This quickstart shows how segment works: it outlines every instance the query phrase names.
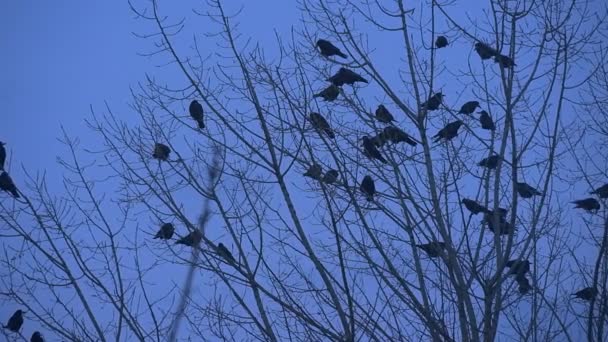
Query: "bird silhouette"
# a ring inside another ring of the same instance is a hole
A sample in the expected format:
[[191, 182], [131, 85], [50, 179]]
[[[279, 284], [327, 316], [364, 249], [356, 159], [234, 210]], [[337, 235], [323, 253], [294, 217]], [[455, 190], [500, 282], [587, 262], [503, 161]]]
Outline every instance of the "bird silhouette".
[[519, 182], [517, 183], [516, 184], [516, 190], [520, 197], [525, 198], [530, 198], [534, 196], [540, 196], [543, 194], [542, 193], [538, 191], [538, 190], [524, 182]]
[[377, 148], [373, 141], [367, 136], [362, 137], [362, 145], [364, 152], [364, 154], [370, 158], [376, 159], [385, 164], [389, 163], [385, 159]]
[[586, 301], [590, 301], [594, 298], [595, 298], [598, 292], [596, 288], [592, 287], [587, 287], [583, 289], [572, 294], [574, 297], [582, 299]]
[[36, 331], [31, 335], [30, 342], [44, 342], [44, 340], [40, 332]]
[[394, 119], [393, 115], [391, 114], [385, 106], [381, 104], [377, 108], [375, 112], [375, 117], [378, 121], [383, 123], [390, 124]]
[[189, 112], [191, 116], [197, 123], [199, 128], [201, 129], [205, 128], [204, 119], [204, 114], [202, 105], [196, 100], [192, 100], [189, 106]]
[[367, 175], [363, 178], [363, 179], [360, 185], [360, 190], [365, 194], [367, 201], [373, 201], [373, 198], [376, 192], [374, 182], [371, 176]]
[[0, 189], [4, 191], [8, 192], [12, 194], [14, 198], [20, 198], [20, 196], [17, 190], [17, 188], [12, 179], [7, 172], [3, 171], [0, 175]]
[[322, 169], [321, 165], [315, 163], [311, 165], [310, 165], [308, 169], [303, 175], [306, 177], [312, 178], [316, 180], [320, 180], [322, 175]]
[[503, 68], [511, 68], [514, 66], [516, 66], [515, 62], [510, 57], [503, 55], [496, 55], [494, 61], [497, 63]]
[[0, 141], [0, 170], [4, 170], [6, 158], [6, 151], [5, 146], [4, 148], [5, 143]]
[[171, 239], [174, 233], [175, 229], [172, 223], [164, 223], [158, 231], [155, 236], [154, 239], [160, 239], [167, 240]]
[[608, 183], [605, 184], [591, 192], [590, 193], [590, 194], [594, 194], [599, 196], [600, 198], [605, 199], [603, 198], [608, 198]]
[[515, 259], [507, 261], [505, 265], [509, 268], [509, 272], [508, 275], [524, 275], [530, 271], [530, 263], [527, 259], [523, 260], [518, 259]]
[[158, 159], [163, 161], [167, 161], [170, 153], [171, 153], [171, 150], [168, 146], [161, 143], [155, 143], [154, 150], [153, 155], [152, 153], [153, 158]]
[[324, 101], [328, 101], [330, 102], [336, 100], [340, 93], [340, 89], [337, 85], [332, 84], [320, 92], [316, 94], [313, 95], [314, 98], [319, 97], [323, 98]]
[[479, 113], [481, 114], [479, 120], [481, 124], [482, 129], [494, 131], [496, 128], [494, 123], [491, 117], [487, 111], [483, 110]]
[[444, 36], [438, 36], [435, 42], [435, 47], [439, 49], [439, 48], [443, 48], [447, 46], [448, 45], [448, 41], [446, 37]]
[[367, 80], [355, 72], [349, 69], [342, 67], [339, 71], [328, 79], [326, 80], [337, 86], [341, 86], [345, 84], [353, 85], [356, 82], [370, 83]]
[[198, 245], [202, 238], [202, 236], [201, 232], [197, 229], [185, 236], [176, 241], [176, 244], [182, 244], [190, 247], [194, 247]]
[[11, 331], [15, 332], [19, 332], [20, 329], [24, 321], [23, 317], [24, 311], [20, 310], [16, 310], [12, 316], [9, 319], [6, 325], [4, 325], [4, 328], [8, 329]]
[[433, 138], [434, 138], [434, 142], [439, 142], [441, 139], [450, 140], [457, 136], [459, 128], [463, 125], [463, 121], [459, 120], [452, 122], [449, 123], [436, 134]]
[[494, 155], [490, 156], [483, 159], [476, 165], [483, 167], [485, 167], [489, 169], [496, 169], [500, 160], [501, 159], [499, 155]]
[[527, 294], [532, 288], [529, 281], [526, 277], [525, 275], [521, 275], [517, 274], [515, 279], [519, 287], [519, 290], [520, 294]]
[[470, 199], [465, 198], [461, 200], [461, 203], [465, 205], [465, 206], [471, 213], [475, 215], [481, 213], [487, 212], [488, 210], [486, 207], [480, 204], [475, 201]]
[[309, 118], [314, 129], [315, 128], [321, 135], [321, 132], [325, 132], [327, 134], [329, 138], [334, 139], [335, 137], [334, 131], [333, 131], [328, 122], [321, 114], [315, 112], [311, 112], [313, 113], [310, 113]]
[[477, 42], [475, 45], [475, 49], [478, 54], [481, 58], [482, 60], [486, 60], [496, 56], [498, 55], [498, 52], [493, 48], [486, 44], [481, 42]]
[[218, 255], [226, 260], [231, 263], [236, 263], [236, 259], [234, 258], [232, 254], [223, 244], [224, 243], [219, 243], [217, 247], [217, 251]]
[[442, 104], [443, 98], [444, 95], [440, 92], [438, 92], [428, 98], [427, 102], [422, 103], [421, 107], [426, 108], [427, 111], [433, 111], [439, 109], [440, 105]]
[[575, 208], [580, 208], [590, 212], [593, 211], [598, 211], [601, 207], [599, 201], [598, 201], [594, 198], [585, 198], [587, 199], [577, 200], [570, 203], [576, 204]]
[[495, 224], [494, 219], [494, 211], [488, 210], [484, 215], [483, 222], [487, 224], [489, 230], [496, 234], [503, 235], [508, 235], [514, 232], [514, 227], [512, 227], [510, 223], [506, 220], [506, 214], [502, 216], [502, 213], [499, 213], [498, 222], [498, 228]]
[[335, 183], [339, 175], [339, 173], [338, 171], [334, 169], [331, 169], [327, 171], [323, 177], [322, 181], [327, 184], [331, 184]]
[[443, 242], [441, 242], [434, 241], [429, 243], [416, 245], [416, 247], [420, 248], [424, 251], [425, 251], [428, 256], [432, 258], [439, 257], [447, 245]]
[[469, 101], [464, 104], [461, 107], [459, 114], [465, 114], [469, 115], [473, 113], [479, 106], [480, 105], [478, 101]]
[[323, 39], [319, 39], [318, 41], [317, 39], [316, 45], [319, 49], [321, 54], [326, 57], [330, 57], [336, 55], [337, 55], [343, 58], [347, 58], [348, 56], [342, 52], [341, 51], [338, 47], [334, 46], [331, 42], [328, 41]]
[[395, 144], [402, 142], [404, 142], [412, 146], [416, 146], [417, 145], [416, 141], [412, 139], [409, 135], [399, 128], [394, 126], [388, 126], [384, 128], [383, 133], [384, 138], [390, 141]]

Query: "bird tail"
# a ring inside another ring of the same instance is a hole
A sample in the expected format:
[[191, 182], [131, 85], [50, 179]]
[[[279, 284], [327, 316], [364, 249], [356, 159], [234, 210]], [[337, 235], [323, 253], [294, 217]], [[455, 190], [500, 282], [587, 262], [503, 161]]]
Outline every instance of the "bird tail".
[[325, 130], [330, 139], [335, 139], [335, 134], [331, 128], [329, 128]]
[[11, 190], [11, 194], [15, 197], [13, 198], [20, 198], [20, 196], [17, 190], [16, 189], [12, 189], [14, 190]]
[[348, 55], [345, 54], [341, 52], [337, 53], [337, 55], [345, 59], [348, 58]]
[[205, 128], [205, 124], [203, 120], [201, 120], [197, 122], [198, 124], [199, 129], [203, 129]]
[[313, 98], [322, 97], [323, 96], [322, 93], [316, 93], [318, 94], [314, 94], [313, 97]]

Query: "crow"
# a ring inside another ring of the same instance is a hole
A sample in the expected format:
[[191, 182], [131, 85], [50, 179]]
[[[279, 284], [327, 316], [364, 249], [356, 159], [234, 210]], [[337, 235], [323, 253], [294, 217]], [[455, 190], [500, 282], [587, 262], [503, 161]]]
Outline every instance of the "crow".
[[189, 112], [191, 117], [197, 122], [200, 129], [201, 129], [205, 128], [204, 119], [203, 107], [202, 106], [197, 100], [194, 100], [190, 103], [189, 108]]
[[530, 271], [530, 263], [527, 259], [525, 260], [513, 259], [515, 260], [511, 260], [507, 261], [505, 265], [510, 268], [508, 275], [524, 275]]
[[154, 150], [153, 155], [152, 153], [153, 158], [158, 159], [163, 161], [167, 161], [171, 150], [168, 146], [161, 143], [155, 143]]
[[176, 241], [176, 244], [182, 244], [191, 247], [195, 247], [198, 245], [202, 238], [202, 236], [201, 232], [197, 229], [185, 236]]
[[592, 287], [587, 287], [585, 288], [572, 294], [574, 297], [582, 299], [586, 301], [591, 301], [596, 296], [598, 292], [596, 288]]
[[234, 258], [232, 254], [223, 244], [224, 243], [219, 243], [217, 247], [217, 254], [226, 260], [231, 263], [236, 263], [236, 259]]
[[370, 158], [376, 159], [385, 164], [389, 163], [387, 161], [381, 154], [374, 143], [368, 136], [364, 136], [362, 139], [362, 147], [363, 145], [364, 154]]
[[465, 114], [469, 115], [473, 113], [474, 113], [475, 109], [479, 107], [480, 105], [481, 104], [477, 101], [469, 101], [462, 105], [462, 106], [459, 112], [459, 114]]
[[324, 101], [330, 101], [328, 102], [334, 101], [338, 97], [340, 92], [340, 88], [337, 86], [333, 84], [332, 84], [320, 92], [316, 94], [313, 95], [314, 98], [319, 97], [323, 98]]
[[497, 234], [504, 235], [508, 235], [512, 233], [514, 229], [506, 219], [506, 212], [503, 216], [501, 211], [498, 220], [498, 227], [495, 226], [494, 217], [494, 211], [488, 210], [484, 215], [483, 221], [488, 225], [488, 229]]
[[440, 106], [442, 102], [443, 98], [444, 95], [440, 92], [439, 92], [429, 97], [428, 101], [423, 103], [422, 106], [424, 109], [425, 107], [427, 111], [433, 111], [439, 109]]
[[488, 212], [488, 209], [484, 206], [479, 204], [475, 201], [470, 199], [466, 198], [462, 199], [461, 203], [465, 205], [465, 206], [471, 213], [475, 215], [481, 213]]
[[171, 239], [174, 233], [175, 229], [172, 223], [164, 223], [156, 234], [154, 238], [155, 239], [160, 239], [167, 240]]
[[20, 198], [20, 196], [17, 190], [16, 186], [11, 178], [7, 172], [3, 171], [0, 175], [0, 190], [6, 191], [11, 193], [12, 194], [14, 198]]
[[483, 167], [485, 167], [489, 169], [496, 169], [500, 160], [501, 159], [499, 155], [493, 155], [491, 156], [483, 159], [476, 165]]
[[446, 37], [444, 36], [438, 36], [435, 42], [436, 49], [437, 48], [443, 48], [447, 46], [448, 45], [448, 41]]
[[409, 135], [399, 128], [392, 126], [388, 126], [384, 128], [382, 134], [384, 139], [388, 140], [395, 144], [402, 142], [404, 142], [412, 146], [416, 146], [417, 145], [416, 141], [412, 139]]
[[519, 290], [520, 294], [527, 294], [532, 288], [530, 284], [528, 279], [523, 275], [522, 275], [517, 274], [515, 279], [519, 286]]
[[316, 180], [320, 180], [322, 175], [322, 169], [321, 165], [315, 163], [315, 164], [310, 165], [307, 171], [303, 174], [305, 177], [309, 177], [314, 179]]
[[342, 67], [336, 74], [330, 77], [330, 78], [326, 80], [337, 86], [341, 86], [345, 84], [353, 85], [356, 82], [370, 83], [367, 80], [355, 72], [349, 69]]
[[30, 342], [44, 342], [44, 338], [43, 340], [41, 333], [37, 331], [35, 331], [32, 335], [30, 339]]
[[317, 39], [316, 45], [319, 49], [321, 54], [326, 57], [330, 57], [336, 55], [346, 59], [348, 56], [345, 54], [341, 52], [341, 50], [328, 41], [323, 39], [319, 39], [318, 41]]
[[337, 179], [339, 175], [339, 173], [338, 171], [334, 169], [331, 169], [327, 171], [323, 177], [322, 181], [327, 184], [333, 184]]
[[585, 198], [587, 199], [577, 200], [570, 203], [576, 204], [575, 208], [580, 208], [590, 212], [593, 211], [598, 211], [601, 207], [599, 202], [594, 198]]
[[4, 170], [5, 160], [6, 162], [6, 151], [4, 147], [5, 143], [4, 143], [0, 141], [0, 170]]
[[15, 332], [19, 332], [20, 329], [24, 321], [23, 317], [24, 311], [20, 310], [16, 310], [13, 315], [9, 318], [8, 323], [3, 327], [10, 330], [11, 331]]
[[594, 194], [599, 196], [601, 198], [608, 198], [608, 183], [605, 184], [591, 192], [590, 194]]
[[427, 253], [428, 256], [432, 258], [439, 257], [444, 249], [445, 249], [446, 245], [444, 242], [440, 242], [434, 241], [429, 243], [416, 245], [416, 247], [420, 248]]
[[[388, 141], [388, 138], [384, 132], [384, 131], [376, 135], [370, 139], [376, 147], [380, 148], [384, 146]], [[372, 157], [365, 153], [363, 154], [365, 154], [370, 158]]]
[[491, 117], [488, 113], [487, 111], [483, 110], [479, 113], [481, 114], [479, 120], [481, 124], [482, 129], [494, 131], [496, 128], [494, 123]]
[[373, 180], [370, 175], [366, 175], [363, 179], [360, 185], [360, 190], [365, 194], [367, 201], [372, 201], [376, 191], [375, 189], [375, 185]]
[[334, 139], [335, 137], [334, 131], [333, 131], [328, 122], [321, 114], [315, 112], [311, 112], [309, 118], [313, 127], [314, 128], [321, 134], [322, 131], [326, 133], [327, 134], [329, 138]]
[[497, 63], [503, 68], [511, 68], [514, 66], [516, 66], [515, 62], [510, 57], [503, 55], [497, 55], [494, 60]]
[[475, 49], [478, 54], [481, 58], [482, 60], [486, 60], [496, 56], [498, 55], [498, 51], [497, 51], [488, 45], [484, 43], [478, 41], [475, 45]]
[[457, 136], [459, 128], [463, 125], [463, 121], [459, 120], [452, 122], [449, 123], [434, 136], [434, 142], [439, 142], [441, 139], [450, 140]]
[[541, 196], [542, 194], [541, 192], [524, 182], [517, 182], [516, 185], [516, 190], [519, 195], [523, 198], [530, 198], [534, 196]]
[[383, 123], [390, 124], [394, 119], [393, 115], [391, 114], [385, 106], [381, 104], [377, 108], [375, 112], [375, 117], [378, 121]]

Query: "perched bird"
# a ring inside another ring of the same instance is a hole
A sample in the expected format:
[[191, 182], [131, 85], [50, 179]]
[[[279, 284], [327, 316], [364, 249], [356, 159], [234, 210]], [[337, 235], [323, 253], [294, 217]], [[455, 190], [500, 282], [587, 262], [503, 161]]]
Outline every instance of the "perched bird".
[[459, 114], [465, 114], [469, 115], [473, 113], [474, 113], [475, 109], [476, 109], [479, 107], [480, 103], [477, 101], [469, 101], [462, 105], [462, 106], [459, 112]]
[[528, 279], [523, 275], [522, 275], [517, 274], [515, 279], [519, 286], [519, 290], [520, 294], [527, 294], [532, 288], [530, 284]]
[[330, 77], [330, 78], [326, 80], [337, 86], [341, 86], [345, 84], [353, 85], [356, 82], [370, 83], [367, 80], [355, 72], [349, 69], [342, 67], [336, 74]]
[[587, 287], [577, 292], [572, 294], [572, 295], [576, 297], [587, 301], [591, 301], [597, 294], [597, 289], [593, 287]]
[[591, 192], [590, 194], [594, 194], [599, 196], [601, 198], [608, 198], [608, 183], [605, 184]]
[[334, 101], [338, 96], [340, 92], [340, 88], [337, 86], [333, 84], [332, 84], [320, 92], [312, 96], [315, 97], [319, 97], [323, 98], [324, 101]]
[[322, 131], [326, 133], [327, 134], [329, 138], [334, 139], [335, 137], [334, 131], [333, 131], [328, 122], [321, 114], [315, 112], [311, 112], [309, 118], [313, 127], [314, 128], [321, 134]]
[[491, 117], [487, 111], [483, 110], [479, 113], [481, 114], [479, 120], [481, 124], [482, 129], [494, 131], [496, 128], [494, 123]]
[[330, 57], [336, 55], [337, 55], [343, 58], [347, 58], [348, 56], [346, 54], [342, 53], [340, 49], [332, 44], [332, 43], [328, 41], [323, 39], [319, 39], [318, 41], [317, 39], [316, 45], [319, 49], [321, 54], [326, 57]]
[[476, 165], [483, 167], [485, 167], [489, 169], [496, 169], [500, 160], [501, 159], [499, 155], [494, 155], [490, 156], [483, 159]]
[[441, 139], [450, 140], [457, 136], [459, 128], [463, 125], [463, 121], [459, 120], [449, 123], [442, 129], [433, 137], [435, 139], [434, 142], [439, 142]]
[[475, 45], [475, 49], [478, 54], [481, 58], [482, 60], [486, 60], [496, 56], [498, 55], [498, 51], [486, 44], [481, 42], [477, 42]]
[[440, 105], [441, 105], [443, 98], [444, 95], [440, 92], [439, 92], [429, 97], [428, 101], [423, 103], [422, 107], [429, 111], [433, 111], [439, 109]]
[[475, 201], [470, 199], [465, 198], [463, 199], [462, 199], [461, 203], [465, 205], [465, 206], [471, 213], [475, 215], [481, 213], [489, 211], [486, 207], [480, 204]]
[[171, 150], [168, 146], [161, 143], [155, 143], [154, 151], [152, 155], [155, 159], [158, 159], [163, 161], [167, 161]]
[[503, 68], [511, 68], [516, 65], [513, 60], [509, 57], [504, 55], [496, 55], [494, 60], [497, 63]]
[[592, 211], [596, 211], [600, 209], [600, 203], [594, 198], [585, 198], [587, 199], [577, 200], [570, 203], [576, 204], [575, 208], [580, 208], [590, 212]]
[[3, 327], [10, 330], [14, 332], [19, 332], [20, 329], [24, 321], [23, 317], [24, 311], [20, 310], [16, 310], [13, 315], [9, 318], [8, 323]]
[[447, 46], [448, 45], [448, 41], [446, 37], [444, 36], [438, 36], [435, 42], [436, 49], [437, 48], [443, 48]]
[[189, 112], [192, 118], [197, 122], [200, 129], [201, 129], [205, 128], [204, 119], [203, 108], [201, 104], [196, 100], [194, 100], [190, 103], [189, 108]]
[[167, 240], [171, 239], [174, 233], [175, 229], [172, 223], [164, 223], [156, 234], [154, 238], [155, 239], [160, 239]]
[[309, 177], [314, 179], [316, 180], [320, 180], [322, 175], [322, 169], [321, 165], [315, 163], [311, 165], [310, 165], [307, 171], [303, 174], [305, 177]]
[[416, 146], [417, 145], [416, 141], [412, 139], [409, 135], [399, 128], [394, 126], [388, 126], [384, 128], [382, 134], [384, 139], [388, 140], [395, 144], [402, 142], [404, 142], [412, 146]]
[[[385, 136], [384, 131], [376, 135], [370, 139], [373, 143], [375, 146], [380, 148], [384, 146], [388, 141], [388, 137]], [[371, 158], [371, 156], [367, 153], [364, 150], [364, 154], [369, 158]]]
[[516, 190], [519, 195], [523, 198], [530, 198], [534, 196], [540, 196], [543, 194], [542, 193], [538, 191], [538, 190], [524, 182], [517, 182], [516, 185]]
[[30, 342], [44, 342], [44, 340], [40, 332], [36, 331], [31, 335]]
[[429, 243], [416, 245], [416, 247], [420, 248], [427, 253], [428, 256], [432, 258], [439, 257], [444, 249], [445, 249], [446, 245], [444, 242], [440, 242], [434, 241]]
[[513, 259], [515, 260], [511, 260], [507, 261], [505, 265], [510, 268], [508, 275], [524, 275], [530, 271], [530, 263], [527, 259], [525, 260]]
[[506, 220], [506, 216], [500, 215], [498, 218], [498, 228], [495, 224], [494, 217], [494, 211], [489, 211], [485, 213], [483, 221], [488, 225], [488, 229], [496, 234], [504, 235], [508, 235], [514, 232], [514, 227], [512, 227], [510, 223]]
[[4, 147], [5, 143], [4, 143], [0, 141], [0, 170], [4, 170], [5, 160], [6, 162], [6, 151]]
[[331, 169], [327, 171], [323, 177], [322, 181], [327, 184], [333, 184], [337, 179], [339, 175], [339, 173], [338, 171], [334, 169]]
[[375, 189], [375, 185], [373, 180], [370, 175], [366, 175], [363, 179], [360, 185], [360, 189], [365, 195], [367, 200], [371, 202], [372, 201], [376, 191]]
[[[508, 210], [503, 208], [498, 208], [497, 211], [500, 219], [506, 220], [506, 215], [508, 214]], [[488, 216], [488, 217], [492, 218], [494, 215], [495, 210], [487, 210], [486, 213]]]
[[222, 244], [224, 243], [219, 243], [217, 247], [217, 252], [219, 256], [220, 256], [229, 262], [233, 263], [237, 263], [235, 259], [229, 250]]
[[389, 124], [393, 121], [394, 121], [394, 117], [392, 115], [385, 106], [381, 104], [377, 108], [375, 112], [375, 118], [380, 122], [384, 123]]
[[376, 159], [385, 164], [389, 163], [385, 159], [377, 148], [373, 141], [367, 136], [362, 137], [362, 145], [364, 152], [364, 154], [370, 158]]
[[185, 236], [176, 241], [176, 244], [182, 244], [190, 247], [194, 247], [198, 245], [202, 238], [202, 236], [201, 232], [197, 229]]
[[14, 198], [20, 198], [20, 196], [17, 190], [16, 186], [11, 178], [7, 172], [3, 171], [0, 175], [0, 188], [1, 190], [6, 191], [12, 194]]

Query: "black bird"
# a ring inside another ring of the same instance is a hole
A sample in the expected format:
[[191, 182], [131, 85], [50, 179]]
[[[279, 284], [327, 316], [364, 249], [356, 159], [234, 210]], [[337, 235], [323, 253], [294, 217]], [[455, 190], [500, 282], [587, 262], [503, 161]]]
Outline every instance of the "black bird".
[[600, 203], [594, 198], [585, 198], [587, 199], [577, 200], [570, 203], [576, 204], [575, 208], [580, 208], [590, 212], [592, 211], [596, 211], [600, 209]]
[[523, 275], [522, 275], [517, 274], [515, 279], [519, 286], [519, 290], [520, 294], [527, 294], [532, 288], [530, 284], [528, 279]]
[[335, 137], [334, 131], [333, 131], [328, 122], [321, 114], [315, 112], [311, 112], [309, 118], [314, 129], [315, 128], [321, 135], [321, 132], [325, 132], [328, 136], [329, 138], [334, 139]]
[[316, 43], [316, 45], [319, 49], [321, 54], [326, 57], [330, 57], [336, 55], [337, 55], [343, 58], [347, 58], [348, 56], [346, 54], [342, 53], [340, 49], [332, 44], [332, 43], [328, 41], [323, 39], [319, 39]]
[[176, 241], [176, 244], [182, 244], [190, 247], [194, 247], [198, 245], [202, 238], [202, 234], [201, 233], [198, 229], [191, 232], [187, 235], [183, 237]]
[[346, 68], [342, 67], [336, 74], [332, 76], [327, 80], [337, 86], [341, 86], [345, 84], [353, 85], [356, 82], [370, 83], [367, 80], [355, 72]]
[[156, 234], [154, 238], [155, 239], [160, 239], [167, 240], [171, 239], [174, 233], [175, 229], [172, 223], [164, 223]]
[[402, 142], [404, 142], [412, 146], [416, 146], [417, 145], [416, 141], [412, 139], [409, 135], [399, 128], [394, 126], [388, 126], [384, 128], [382, 134], [384, 139], [388, 140], [395, 144]]
[[167, 161], [171, 150], [168, 146], [161, 143], [155, 143], [154, 151], [152, 155], [155, 159], [158, 159], [163, 161]]
[[592, 287], [587, 287], [577, 292], [572, 294], [572, 295], [576, 297], [587, 301], [591, 301], [597, 294], [597, 289]]
[[43, 340], [41, 333], [37, 331], [35, 331], [32, 335], [30, 339], [30, 342], [44, 342], [44, 338]]
[[4, 168], [6, 157], [6, 151], [4, 147], [5, 143], [4, 143], [0, 141], [0, 170], [4, 170]]
[[429, 243], [416, 245], [416, 247], [420, 248], [427, 253], [428, 256], [432, 258], [439, 257], [444, 249], [445, 249], [446, 245], [444, 242], [440, 242], [434, 241]]
[[367, 201], [372, 201], [376, 191], [375, 189], [375, 185], [373, 180], [370, 175], [366, 175], [363, 179], [360, 185], [360, 190], [365, 194]]
[[219, 256], [220, 256], [229, 262], [234, 263], [236, 263], [236, 259], [234, 258], [232, 254], [223, 244], [224, 243], [219, 243], [217, 247], [217, 252]]
[[[503, 220], [506, 220], [506, 215], [508, 214], [508, 210], [503, 208], [499, 208], [497, 209], [499, 217]], [[494, 215], [494, 210], [487, 210], [486, 212], [489, 217], [492, 218]]]
[[19, 332], [20, 329], [24, 321], [23, 316], [24, 311], [20, 310], [16, 310], [13, 315], [9, 318], [8, 323], [3, 327], [10, 330], [14, 332]]
[[514, 229], [508, 221], [507, 223], [506, 217], [501, 214], [498, 218], [498, 227], [495, 226], [494, 217], [494, 212], [490, 210], [485, 213], [483, 221], [488, 225], [488, 229], [496, 234], [504, 235], [508, 235], [512, 233]]
[[530, 271], [530, 263], [527, 259], [525, 260], [513, 259], [515, 260], [511, 260], [507, 261], [505, 265], [510, 268], [508, 275], [524, 275]]
[[590, 194], [594, 194], [599, 196], [601, 198], [608, 198], [608, 183], [606, 184], [605, 184], [591, 192]]
[[15, 198], [20, 198], [20, 196], [17, 190], [16, 186], [11, 178], [7, 172], [3, 171], [0, 175], [0, 189], [4, 191], [10, 192], [13, 196]]
[[517, 182], [516, 185], [516, 190], [519, 195], [523, 198], [530, 198], [534, 196], [540, 196], [543, 194], [542, 193], [538, 191], [538, 190], [524, 182]]
[[514, 66], [516, 66], [515, 62], [510, 57], [503, 55], [497, 55], [494, 60], [497, 63], [503, 68], [511, 68]]
[[304, 176], [312, 178], [316, 180], [320, 180], [322, 175], [322, 169], [321, 165], [315, 163], [315, 164], [310, 165], [307, 171], [303, 174]]
[[480, 204], [475, 201], [470, 199], [466, 198], [462, 199], [461, 203], [465, 205], [465, 206], [471, 213], [475, 215], [483, 212], [487, 212], [488, 210], [486, 207]]
[[443, 98], [444, 95], [440, 92], [439, 92], [429, 97], [428, 101], [423, 103], [422, 107], [429, 111], [433, 111], [439, 109], [440, 105], [441, 105]]
[[337, 179], [339, 175], [339, 173], [338, 171], [334, 169], [331, 169], [327, 171], [323, 177], [322, 181], [325, 183], [329, 184], [333, 184]]
[[478, 54], [481, 58], [482, 60], [486, 60], [496, 56], [498, 55], [498, 51], [497, 51], [488, 45], [484, 43], [478, 41], [475, 45], [475, 49]]
[[494, 155], [490, 156], [483, 159], [476, 165], [483, 167], [485, 167], [489, 169], [496, 169], [500, 160], [501, 159], [499, 155]]
[[436, 49], [437, 48], [443, 48], [447, 46], [448, 45], [448, 41], [446, 37], [444, 36], [438, 36], [435, 42]]
[[439, 142], [441, 139], [450, 140], [457, 136], [459, 128], [463, 125], [463, 121], [459, 120], [452, 122], [449, 123], [434, 136], [434, 142]]
[[312, 96], [315, 97], [319, 97], [323, 98], [324, 101], [334, 101], [338, 96], [340, 92], [340, 88], [337, 86], [333, 84], [332, 84], [320, 92]]
[[482, 129], [494, 131], [496, 128], [494, 123], [491, 117], [487, 111], [483, 110], [479, 113], [481, 114], [479, 120], [481, 124]]
[[[376, 135], [370, 139], [373, 143], [375, 146], [380, 148], [384, 146], [388, 141], [388, 138], [384, 132], [383, 130], [382, 132]], [[371, 156], [365, 152], [363, 153], [369, 158], [371, 158]]]
[[382, 156], [380, 152], [377, 148], [373, 141], [368, 136], [364, 136], [362, 139], [362, 144], [364, 152], [364, 154], [370, 158], [376, 159], [385, 164], [387, 164], [388, 163], [386, 159]]
[[469, 101], [462, 105], [462, 106], [459, 112], [459, 114], [465, 114], [469, 115], [473, 113], [474, 113], [475, 109], [476, 109], [479, 107], [480, 103], [477, 101]]
[[204, 119], [203, 107], [202, 106], [197, 100], [194, 100], [190, 103], [189, 108], [189, 112], [192, 118], [197, 122], [200, 129], [201, 129], [205, 128]]
[[375, 117], [378, 121], [383, 123], [390, 124], [394, 119], [393, 115], [391, 114], [385, 106], [381, 104], [377, 108], [375, 112]]

